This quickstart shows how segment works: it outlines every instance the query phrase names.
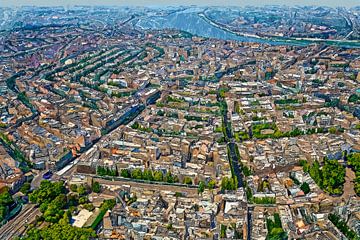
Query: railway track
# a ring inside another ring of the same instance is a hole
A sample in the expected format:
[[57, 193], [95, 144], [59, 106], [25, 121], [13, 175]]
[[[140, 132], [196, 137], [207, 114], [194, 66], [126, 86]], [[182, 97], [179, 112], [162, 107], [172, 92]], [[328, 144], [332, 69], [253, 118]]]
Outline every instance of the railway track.
[[25, 231], [26, 230], [26, 226], [25, 225], [37, 215], [41, 213], [37, 207], [36, 209], [34, 204], [29, 204], [24, 207], [24, 208], [18, 215], [0, 228], [0, 239], [6, 240], [11, 239], [12, 239], [17, 236], [21, 236]]

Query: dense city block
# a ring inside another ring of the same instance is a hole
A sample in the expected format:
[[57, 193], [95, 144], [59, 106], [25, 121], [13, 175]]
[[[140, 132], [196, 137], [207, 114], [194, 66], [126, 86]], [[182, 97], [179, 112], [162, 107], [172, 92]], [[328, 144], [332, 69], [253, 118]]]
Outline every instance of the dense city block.
[[73, 7], [42, 8], [38, 7], [0, 8], [0, 239], [13, 239], [264, 239], [360, 239], [360, 8], [294, 7], [276, 7], [212, 8], [178, 7], [163, 9], [77, 6]]

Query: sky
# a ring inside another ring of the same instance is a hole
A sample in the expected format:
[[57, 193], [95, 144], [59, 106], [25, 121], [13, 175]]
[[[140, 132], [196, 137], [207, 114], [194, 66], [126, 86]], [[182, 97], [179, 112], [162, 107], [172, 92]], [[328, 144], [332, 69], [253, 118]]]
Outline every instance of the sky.
[[47, 6], [57, 6], [61, 5], [65, 6], [80, 5], [110, 5], [133, 6], [167, 6], [188, 5], [211, 6], [239, 6], [252, 5], [257, 6], [274, 4], [275, 5], [287, 5], [291, 6], [296, 5], [316, 5], [336, 7], [339, 6], [349, 7], [360, 6], [360, 0], [289, 0], [1, 0], [0, 6], [20, 6], [24, 5]]

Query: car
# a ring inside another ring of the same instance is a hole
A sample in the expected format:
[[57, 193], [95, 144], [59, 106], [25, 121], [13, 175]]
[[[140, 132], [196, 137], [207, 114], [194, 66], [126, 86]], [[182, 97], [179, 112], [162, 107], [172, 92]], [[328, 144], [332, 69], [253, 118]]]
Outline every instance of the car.
[[46, 179], [47, 180], [51, 178], [53, 174], [51, 171], [49, 171], [43, 174], [43, 179]]

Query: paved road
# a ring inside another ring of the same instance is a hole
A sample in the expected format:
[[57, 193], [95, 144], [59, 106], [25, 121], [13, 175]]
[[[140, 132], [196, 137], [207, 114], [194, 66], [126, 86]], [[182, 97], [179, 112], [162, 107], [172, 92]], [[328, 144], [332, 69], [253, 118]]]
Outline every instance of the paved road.
[[237, 148], [237, 146], [233, 137], [231, 126], [228, 122], [227, 111], [228, 111], [227, 109], [223, 116], [223, 123], [226, 127], [226, 134], [227, 146], [229, 147], [230, 153], [229, 160], [231, 165], [233, 169], [233, 173], [237, 178], [238, 184], [238, 188], [243, 187], [243, 182], [242, 171], [239, 164], [239, 160], [236, 154], [236, 152], [235, 148]]
[[251, 236], [252, 224], [252, 215], [254, 208], [253, 206], [249, 206], [248, 204], [247, 209], [247, 240], [251, 240]]
[[228, 143], [228, 144], [230, 151], [230, 158], [231, 164], [233, 168], [234, 174], [237, 178], [238, 182], [238, 188], [243, 187], [243, 181], [242, 172], [241, 168], [239, 164], [239, 160], [236, 154], [236, 152], [235, 148], [237, 147], [235, 143], [232, 142]]
[[43, 179], [43, 174], [47, 172], [47, 170], [42, 170], [44, 171], [39, 171], [39, 172], [34, 178], [31, 182], [31, 189], [37, 189], [40, 185], [41, 181], [45, 179]]
[[184, 192], [188, 194], [188, 196], [197, 196], [198, 192], [197, 188], [190, 188], [185, 186], [171, 185], [164, 185], [144, 183], [137, 182], [124, 180], [115, 180], [113, 181], [100, 178], [96, 178], [96, 181], [104, 185], [115, 185], [119, 186], [124, 185], [129, 185], [132, 187], [137, 187], [145, 189], [154, 189], [166, 191], [179, 192]]

